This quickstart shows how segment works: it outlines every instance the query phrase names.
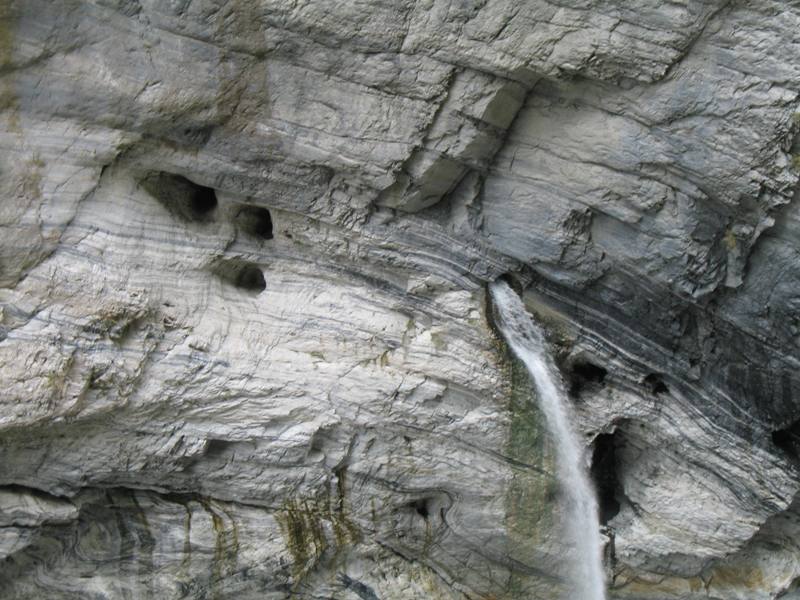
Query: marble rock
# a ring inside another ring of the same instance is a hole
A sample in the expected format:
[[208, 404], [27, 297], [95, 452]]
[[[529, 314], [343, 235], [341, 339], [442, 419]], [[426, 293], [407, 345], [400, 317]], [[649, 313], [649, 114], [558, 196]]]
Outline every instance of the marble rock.
[[568, 387], [600, 497], [610, 595], [617, 600], [765, 600], [799, 598], [798, 493], [800, 489], [800, 60], [800, 5], [790, 1], [459, 0], [10, 0], [0, 3], [0, 560], [0, 599], [476, 599], [559, 598], [567, 575], [560, 490], [554, 478], [553, 448], [526, 377], [493, 328], [485, 284], [508, 273], [542, 324]]

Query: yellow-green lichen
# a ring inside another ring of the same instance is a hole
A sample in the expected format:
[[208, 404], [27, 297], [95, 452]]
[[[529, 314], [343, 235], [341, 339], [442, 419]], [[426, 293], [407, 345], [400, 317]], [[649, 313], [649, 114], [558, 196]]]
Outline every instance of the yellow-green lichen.
[[18, 100], [14, 88], [13, 78], [14, 74], [9, 69], [13, 64], [13, 56], [15, 17], [10, 3], [0, 2], [0, 111], [8, 111], [8, 130], [21, 134]]
[[337, 546], [340, 548], [359, 542], [361, 538], [360, 530], [347, 514], [346, 497], [346, 478], [347, 470], [344, 465], [336, 470], [336, 492], [335, 499], [329, 493], [329, 511], [331, 515], [331, 519], [336, 537]]
[[42, 168], [46, 165], [38, 154], [34, 154], [31, 159], [24, 163], [20, 183], [22, 196], [27, 199], [32, 200], [39, 200], [42, 196], [42, 181], [43, 183]]
[[[514, 462], [509, 465], [513, 472], [505, 497], [506, 517], [505, 522], [510, 556], [529, 557], [534, 555], [537, 547], [553, 530], [554, 524], [552, 499], [555, 495], [554, 461], [550, 450], [542, 415], [536, 403], [535, 391], [524, 365], [509, 353], [503, 344], [503, 367], [509, 387], [507, 404], [510, 420], [505, 452]], [[512, 570], [502, 597], [514, 598], [527, 596], [531, 582], [527, 575]]]
[[[239, 542], [238, 535], [238, 528], [234, 518], [220, 505], [208, 499], [200, 498], [199, 502], [212, 519], [212, 525], [215, 535], [215, 546], [210, 585], [213, 598], [221, 597], [222, 591], [221, 582], [227, 577], [235, 572], [238, 561]], [[230, 526], [226, 526], [225, 520], [222, 515], [226, 516]]]
[[317, 561], [327, 547], [327, 542], [324, 532], [321, 515], [312, 502], [305, 500], [287, 500], [277, 515], [277, 519], [285, 539], [287, 548], [292, 558], [293, 564], [293, 577], [296, 584], [315, 566]]
[[727, 230], [723, 238], [723, 241], [728, 250], [734, 250], [737, 245], [737, 239], [735, 235], [732, 230]]
[[511, 380], [511, 390], [509, 405], [511, 420], [506, 448], [506, 452], [509, 457], [531, 467], [516, 469], [507, 497], [507, 515], [512, 531], [526, 541], [534, 543], [547, 533], [552, 524], [552, 506], [551, 502], [556, 484], [554, 476], [554, 466], [543, 421], [543, 416], [536, 404], [535, 394], [524, 365], [514, 357], [510, 360]]
[[[331, 550], [330, 560], [335, 560], [344, 552], [361, 540], [360, 530], [347, 514], [346, 497], [346, 468], [341, 468], [336, 471], [335, 492], [326, 491], [318, 498], [288, 499], [275, 515], [280, 527], [293, 563], [292, 574], [295, 586], [299, 584], [305, 576], [315, 568], [327, 550]], [[333, 540], [326, 537], [326, 529], [333, 531]]]
[[436, 350], [441, 352], [447, 350], [448, 344], [445, 337], [442, 333], [436, 332], [432, 332], [430, 337], [433, 345]]

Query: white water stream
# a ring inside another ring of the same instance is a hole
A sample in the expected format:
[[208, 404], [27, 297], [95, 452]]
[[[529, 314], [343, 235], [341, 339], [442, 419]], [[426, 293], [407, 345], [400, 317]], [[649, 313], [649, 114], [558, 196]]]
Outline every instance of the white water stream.
[[571, 584], [574, 590], [570, 600], [606, 600], [606, 590], [602, 558], [602, 545], [596, 496], [587, 471], [582, 447], [571, 425], [572, 415], [562, 381], [547, 352], [544, 338], [538, 326], [534, 323], [521, 300], [505, 281], [496, 281], [489, 286], [495, 309], [496, 323], [513, 352], [525, 365], [534, 383], [542, 412], [556, 448], [557, 476], [563, 491], [565, 505], [566, 531], [570, 538], [568, 544], [574, 547]]

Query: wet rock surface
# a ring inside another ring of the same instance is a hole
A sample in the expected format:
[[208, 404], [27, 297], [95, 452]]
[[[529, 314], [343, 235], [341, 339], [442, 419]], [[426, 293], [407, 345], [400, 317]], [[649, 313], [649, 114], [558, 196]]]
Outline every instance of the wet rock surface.
[[0, 598], [556, 598], [562, 586], [564, 544], [552, 449], [523, 371], [496, 336], [487, 310], [486, 283], [510, 272], [531, 311], [545, 324], [576, 408], [603, 505], [612, 596], [621, 599], [788, 599], [798, 594], [800, 551], [797, 544], [800, 395], [800, 214], [797, 201], [800, 56], [800, 8], [793, 2], [419, 1], [12, 0], [0, 6], [0, 557]]

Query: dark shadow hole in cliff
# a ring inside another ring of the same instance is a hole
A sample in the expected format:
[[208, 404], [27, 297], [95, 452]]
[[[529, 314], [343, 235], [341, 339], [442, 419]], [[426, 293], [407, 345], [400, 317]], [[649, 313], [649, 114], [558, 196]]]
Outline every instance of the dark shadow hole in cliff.
[[184, 145], [188, 145], [194, 147], [200, 147], [206, 144], [209, 140], [215, 128], [211, 126], [202, 126], [200, 127], [185, 127], [173, 136], [176, 140]]
[[589, 362], [576, 362], [571, 368], [569, 374], [570, 394], [577, 397], [582, 391], [588, 387], [602, 385], [605, 381], [608, 371], [604, 368]]
[[509, 285], [516, 294], [521, 297], [523, 296], [524, 286], [520, 277], [512, 273], [507, 273], [502, 275], [497, 280], [502, 281]]
[[418, 516], [427, 521], [436, 513], [436, 499], [432, 497], [425, 497], [413, 500], [399, 507], [401, 511], [407, 514]]
[[800, 419], [787, 427], [779, 430], [773, 431], [771, 435], [773, 443], [779, 448], [795, 460], [800, 460]]
[[236, 443], [225, 440], [215, 439], [209, 439], [206, 443], [203, 455], [205, 459], [214, 459], [222, 457], [230, 453], [230, 449]]
[[658, 395], [670, 392], [669, 388], [663, 380], [661, 375], [656, 373], [650, 373], [643, 379], [644, 383], [653, 394]]
[[270, 212], [265, 208], [248, 206], [241, 209], [236, 216], [236, 223], [245, 232], [255, 237], [265, 240], [273, 239], [273, 222]]
[[266, 283], [262, 269], [255, 264], [237, 259], [230, 259], [218, 262], [212, 269], [214, 273], [228, 283], [233, 285], [238, 288], [251, 293], [259, 293], [265, 290]]
[[266, 287], [266, 282], [262, 271], [258, 267], [252, 266], [246, 266], [241, 271], [237, 277], [235, 283], [236, 286], [243, 289], [256, 292], [262, 292]]
[[188, 221], [206, 221], [217, 206], [218, 202], [215, 190], [211, 188], [197, 184], [180, 175], [161, 172], [149, 175], [140, 181], [143, 188], [171, 212], [181, 218]]
[[594, 483], [598, 498], [600, 522], [604, 526], [620, 512], [621, 505], [617, 496], [620, 489], [620, 484], [617, 474], [617, 464], [616, 449], [620, 443], [618, 430], [612, 433], [598, 435], [594, 441], [591, 468], [591, 475]]
[[427, 520], [429, 518], [430, 514], [429, 499], [424, 498], [414, 501], [412, 504], [415, 511], [419, 516]]

